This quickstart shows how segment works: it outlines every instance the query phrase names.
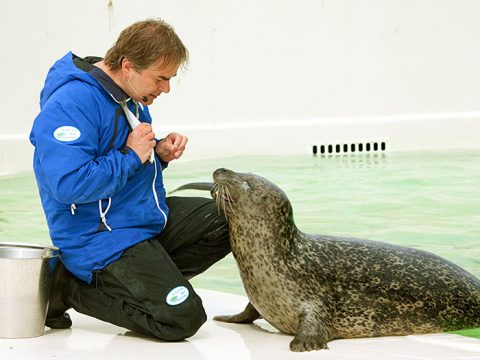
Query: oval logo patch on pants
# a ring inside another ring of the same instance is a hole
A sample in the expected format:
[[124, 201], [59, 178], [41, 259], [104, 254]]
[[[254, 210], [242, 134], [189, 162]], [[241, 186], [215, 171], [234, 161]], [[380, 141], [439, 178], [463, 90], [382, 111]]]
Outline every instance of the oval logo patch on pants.
[[178, 286], [173, 289], [167, 294], [166, 301], [168, 305], [172, 305], [172, 306], [181, 304], [182, 303], [188, 298], [189, 294], [189, 290], [184, 286]]

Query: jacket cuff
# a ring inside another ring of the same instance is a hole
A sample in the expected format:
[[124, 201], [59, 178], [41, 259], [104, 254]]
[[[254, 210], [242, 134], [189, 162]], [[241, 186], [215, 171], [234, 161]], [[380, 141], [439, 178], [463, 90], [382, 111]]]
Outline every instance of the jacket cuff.
[[142, 165], [141, 159], [139, 157], [133, 149], [127, 146], [126, 146], [120, 150], [121, 153], [126, 156], [130, 157], [134, 163], [134, 168], [136, 169]]

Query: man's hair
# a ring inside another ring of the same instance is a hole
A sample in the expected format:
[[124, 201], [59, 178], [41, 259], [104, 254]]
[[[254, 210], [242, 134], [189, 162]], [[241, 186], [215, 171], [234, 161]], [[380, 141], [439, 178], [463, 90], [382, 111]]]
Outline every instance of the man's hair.
[[163, 60], [162, 67], [167, 67], [171, 65], [185, 65], [188, 60], [188, 51], [172, 27], [160, 19], [148, 19], [146, 20], [137, 22], [124, 29], [120, 34], [116, 42], [107, 52], [104, 60], [106, 65], [112, 70], [116, 70], [120, 69], [123, 58], [126, 58], [133, 63], [135, 70], [139, 71], [147, 68], [160, 60]]

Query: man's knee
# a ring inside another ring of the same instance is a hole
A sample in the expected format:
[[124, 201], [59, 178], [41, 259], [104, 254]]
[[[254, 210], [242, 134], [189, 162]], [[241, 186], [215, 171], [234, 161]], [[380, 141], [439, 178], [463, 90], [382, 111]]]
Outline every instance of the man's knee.
[[197, 333], [201, 326], [206, 322], [207, 318], [206, 314], [202, 306], [195, 313], [193, 313], [187, 317], [182, 318], [182, 321], [179, 322], [178, 333], [178, 340], [182, 340], [190, 337]]
[[[189, 295], [189, 299], [177, 305], [173, 300], [167, 311], [168, 314], [163, 313], [157, 327], [159, 331], [155, 336], [168, 341], [180, 341], [193, 336], [206, 321], [207, 317], [200, 298], [195, 293]], [[164, 331], [166, 325], [170, 329]]]

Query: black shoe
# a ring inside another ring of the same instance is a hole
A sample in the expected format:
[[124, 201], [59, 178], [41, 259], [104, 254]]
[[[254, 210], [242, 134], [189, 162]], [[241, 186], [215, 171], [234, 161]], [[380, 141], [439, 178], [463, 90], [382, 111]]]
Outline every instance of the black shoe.
[[66, 312], [61, 315], [57, 317], [53, 318], [47, 318], [46, 321], [45, 325], [53, 329], [67, 329], [71, 327], [72, 326], [72, 322], [70, 317], [68, 313], [67, 314]]
[[61, 261], [57, 265], [54, 273], [53, 278], [48, 310], [45, 325], [53, 329], [66, 329], [71, 327], [72, 323], [69, 314], [65, 312], [70, 308], [63, 303], [62, 296], [66, 283], [67, 278], [71, 276], [66, 269]]

